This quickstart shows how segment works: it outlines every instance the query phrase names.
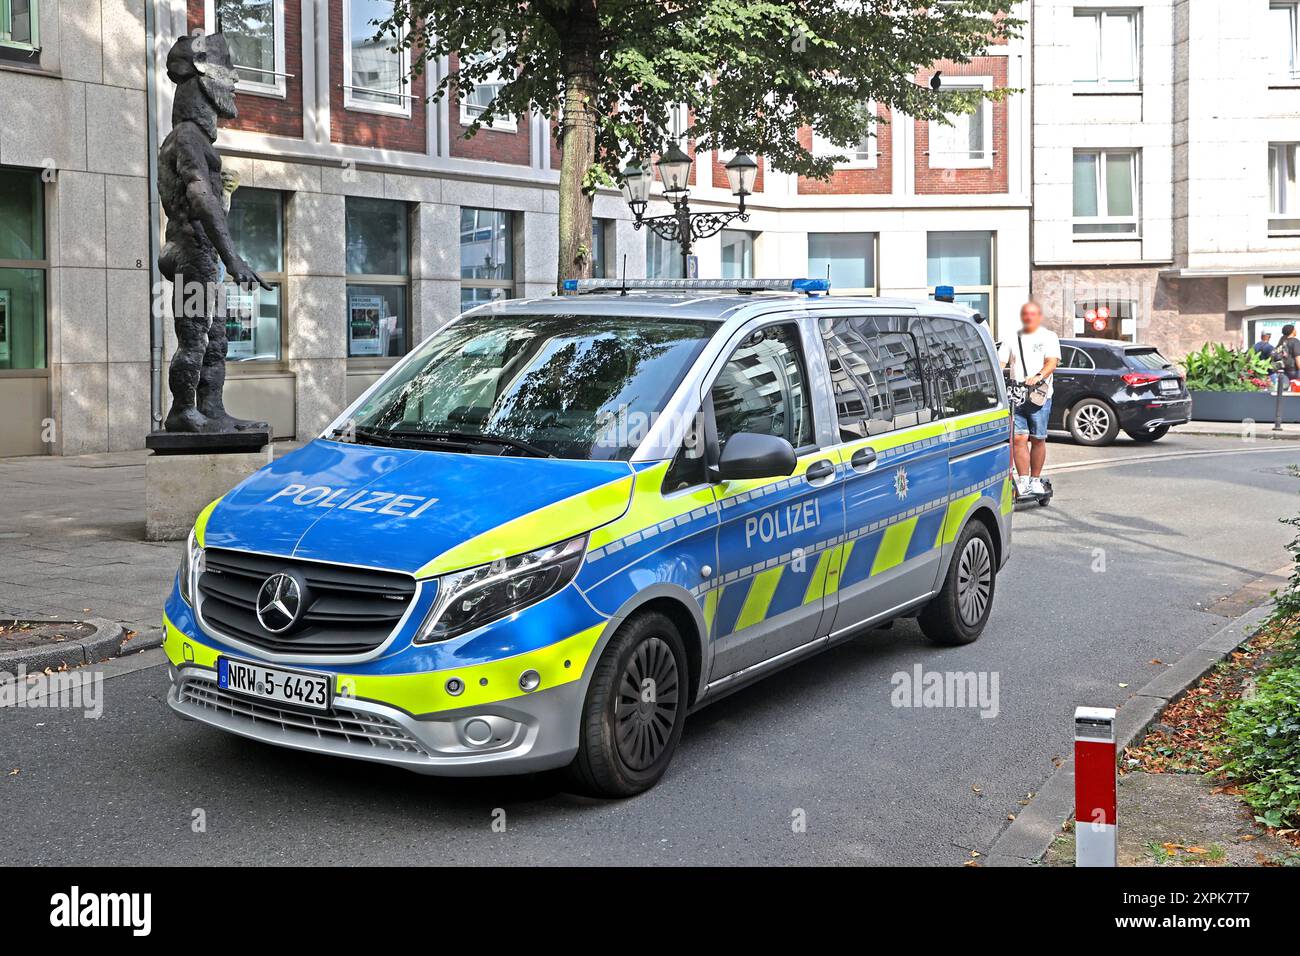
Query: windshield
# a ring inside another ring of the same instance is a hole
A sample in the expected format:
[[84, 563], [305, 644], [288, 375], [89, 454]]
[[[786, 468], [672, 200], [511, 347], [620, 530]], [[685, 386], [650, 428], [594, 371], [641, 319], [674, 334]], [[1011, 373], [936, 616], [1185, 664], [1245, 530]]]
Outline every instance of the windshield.
[[364, 443], [397, 444], [483, 454], [530, 455], [592, 460], [628, 460], [716, 328], [715, 323], [638, 317], [558, 315], [485, 315], [457, 319], [424, 344], [408, 364], [363, 404], [343, 436]]

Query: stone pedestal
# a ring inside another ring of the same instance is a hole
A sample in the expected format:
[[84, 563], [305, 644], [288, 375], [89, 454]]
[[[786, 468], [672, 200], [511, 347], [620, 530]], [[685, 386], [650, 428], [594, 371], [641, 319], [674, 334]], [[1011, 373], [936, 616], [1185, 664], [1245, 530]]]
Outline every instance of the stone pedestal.
[[201, 510], [271, 460], [270, 432], [242, 432], [234, 447], [244, 450], [209, 451], [208, 447], [231, 447], [230, 443], [219, 443], [211, 436], [179, 436], [161, 432], [150, 435], [146, 442], [155, 452], [146, 459], [146, 539], [153, 541], [184, 540]]

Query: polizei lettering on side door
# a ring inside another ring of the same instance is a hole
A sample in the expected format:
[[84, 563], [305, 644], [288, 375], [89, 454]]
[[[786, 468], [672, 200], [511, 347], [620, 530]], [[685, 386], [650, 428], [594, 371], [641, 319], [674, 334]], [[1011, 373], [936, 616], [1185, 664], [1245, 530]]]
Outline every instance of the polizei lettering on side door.
[[783, 507], [764, 511], [745, 519], [745, 529], [746, 547], [750, 547], [756, 535], [765, 544], [816, 527], [820, 522], [819, 500], [813, 499], [804, 502], [787, 505]]
[[333, 488], [326, 486], [307, 486], [300, 484], [291, 484], [267, 498], [267, 502], [287, 497], [292, 505], [359, 512], [398, 517], [415, 518], [436, 502], [437, 498], [386, 492]]

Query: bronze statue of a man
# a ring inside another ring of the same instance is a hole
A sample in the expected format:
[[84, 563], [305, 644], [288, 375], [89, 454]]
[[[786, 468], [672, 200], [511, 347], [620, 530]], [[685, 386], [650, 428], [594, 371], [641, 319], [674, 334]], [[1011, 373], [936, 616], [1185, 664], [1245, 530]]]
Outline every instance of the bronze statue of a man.
[[174, 317], [178, 346], [169, 366], [169, 387], [173, 401], [163, 427], [170, 432], [221, 432], [266, 426], [237, 419], [226, 412], [223, 400], [228, 343], [221, 283], [227, 278], [244, 289], [254, 284], [271, 289], [234, 250], [223, 207], [221, 159], [215, 148], [218, 120], [236, 117], [234, 87], [237, 77], [223, 34], [181, 36], [167, 54], [167, 75], [176, 85], [171, 128], [159, 151], [158, 186], [160, 199], [167, 216], [165, 242], [159, 257], [160, 273], [174, 284]]

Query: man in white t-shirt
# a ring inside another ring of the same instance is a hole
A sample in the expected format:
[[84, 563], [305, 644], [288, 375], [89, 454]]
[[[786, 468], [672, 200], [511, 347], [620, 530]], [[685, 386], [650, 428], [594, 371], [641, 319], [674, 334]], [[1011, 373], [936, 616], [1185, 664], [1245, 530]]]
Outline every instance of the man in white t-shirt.
[[1013, 451], [1019, 483], [1017, 489], [1019, 495], [1045, 493], [1041, 475], [1046, 456], [1047, 423], [1051, 407], [1052, 385], [1051, 376], [1062, 358], [1057, 334], [1042, 326], [1043, 315], [1039, 304], [1031, 300], [1021, 307], [1020, 318], [1022, 327], [1017, 334], [1009, 336], [1001, 343], [998, 351], [1000, 366], [1009, 370], [1012, 381], [1022, 382], [1032, 390], [1045, 383], [1046, 401], [1040, 406], [1029, 400], [1013, 409], [1014, 426]]

